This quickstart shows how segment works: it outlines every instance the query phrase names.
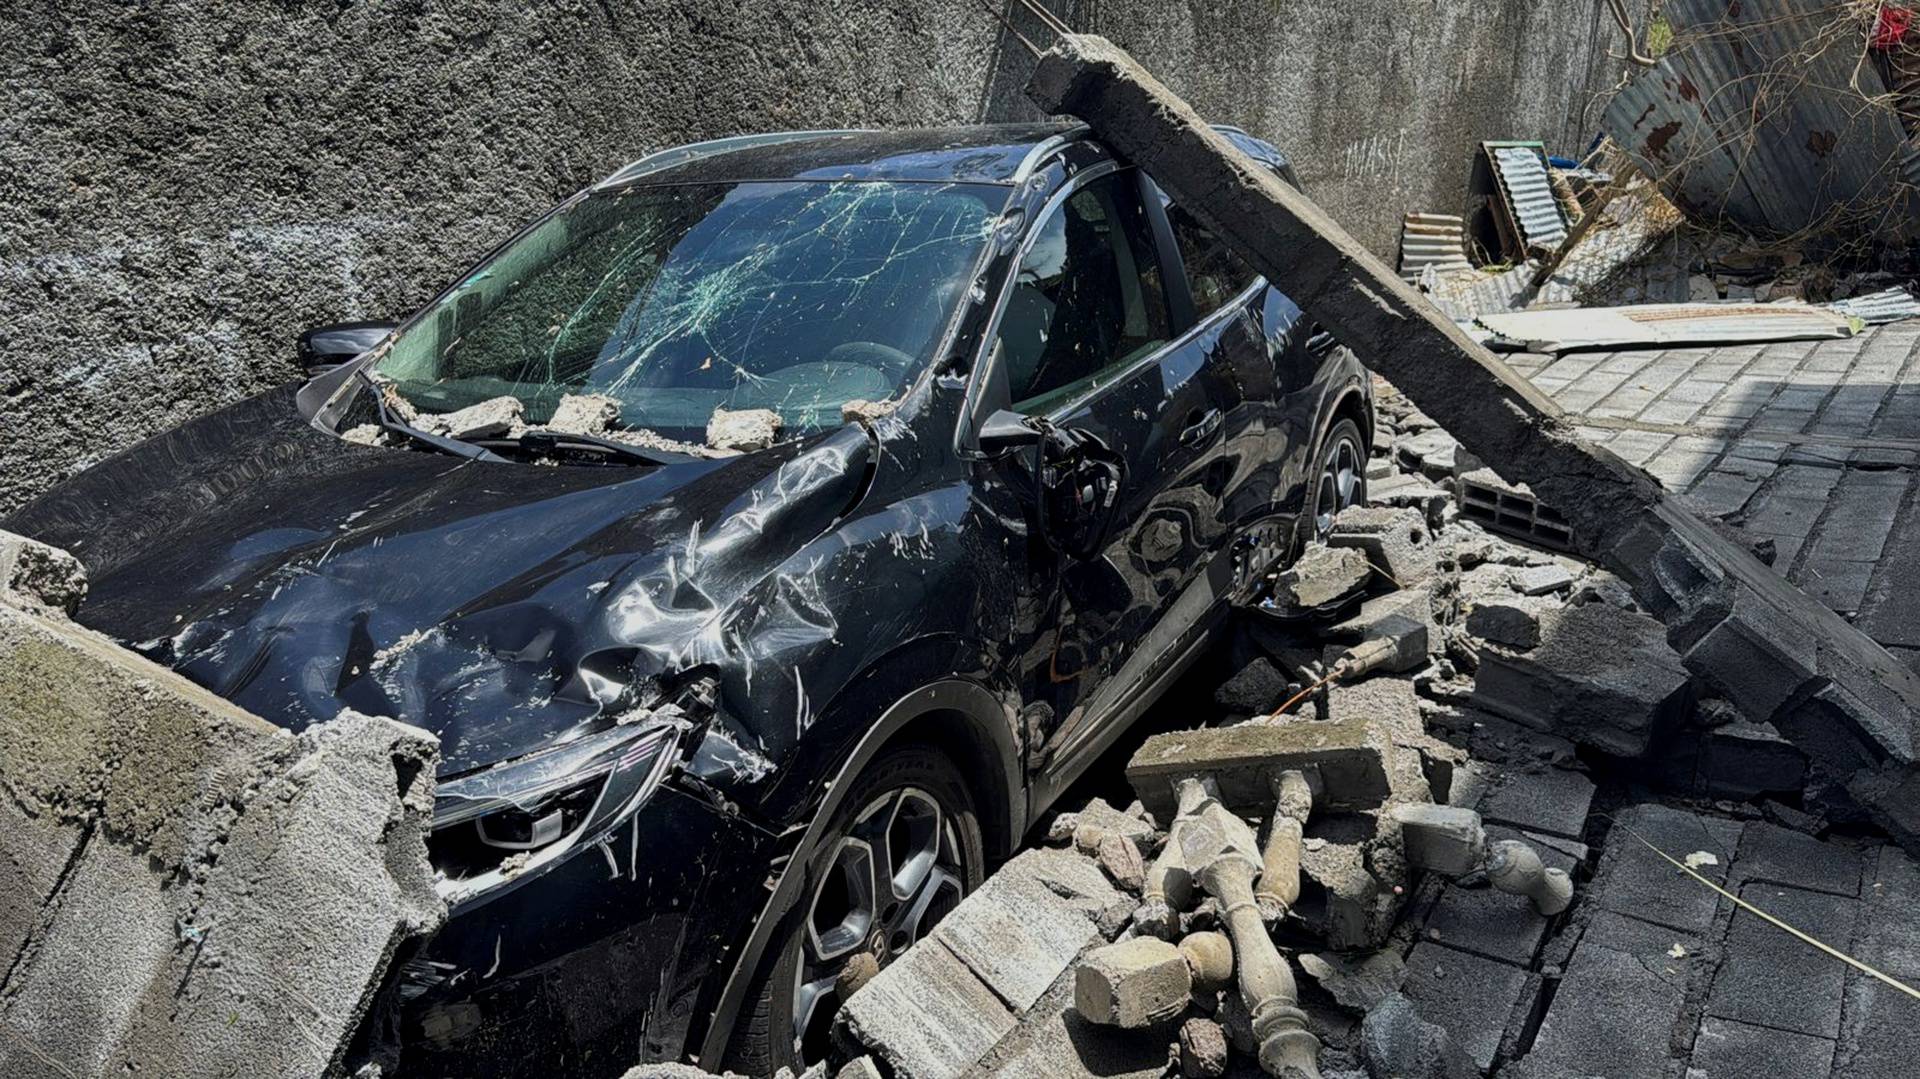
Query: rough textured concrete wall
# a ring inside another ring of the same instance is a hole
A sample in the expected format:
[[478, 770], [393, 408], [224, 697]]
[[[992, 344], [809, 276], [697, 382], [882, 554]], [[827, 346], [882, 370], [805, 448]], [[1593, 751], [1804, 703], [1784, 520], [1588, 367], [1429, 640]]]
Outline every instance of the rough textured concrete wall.
[[[730, 0], [682, 0], [673, 4], [464, 2], [277, 3], [231, 0], [144, 5], [11, 0], [0, 52], [0, 512], [137, 439], [292, 376], [291, 337], [315, 322], [403, 315], [532, 214], [637, 155], [678, 142], [755, 130], [828, 126], [921, 125], [1031, 116], [1020, 92], [1031, 63], [973, 0], [841, 0], [752, 4]], [[1616, 75], [1601, 0], [1246, 0], [1183, 4], [1154, 0], [1078, 0], [1068, 17], [1131, 48], [1215, 120], [1238, 123], [1290, 150], [1317, 195], [1372, 246], [1389, 250], [1403, 209], [1444, 209], [1458, 199], [1474, 140], [1535, 135], [1575, 148], [1587, 138], [1581, 108]]]
[[60, 607], [76, 601], [77, 562], [61, 554], [71, 573], [45, 572], [55, 562], [12, 558], [21, 540], [0, 532], [0, 813], [0, 1074], [12, 1077], [318, 1075], [339, 1060], [397, 947], [444, 919], [424, 847], [437, 753], [430, 734], [391, 721], [349, 714], [292, 736], [67, 620]]

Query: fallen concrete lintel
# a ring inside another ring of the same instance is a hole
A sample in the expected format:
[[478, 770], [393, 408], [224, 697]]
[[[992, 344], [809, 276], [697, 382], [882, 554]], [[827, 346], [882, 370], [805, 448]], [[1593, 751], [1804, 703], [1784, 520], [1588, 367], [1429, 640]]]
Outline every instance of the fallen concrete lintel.
[[1234, 148], [1122, 50], [1097, 35], [1066, 35], [1040, 59], [1026, 92], [1045, 110], [1080, 117], [1113, 149], [1150, 173], [1166, 192], [1484, 461], [1498, 462], [1504, 479], [1527, 483], [1543, 501], [1563, 509], [1584, 552], [1620, 574], [1663, 625], [1690, 672], [1736, 703], [1750, 720], [1771, 722], [1847, 788], [1907, 848], [1920, 853], [1920, 768], [1916, 767], [1916, 724], [1920, 719], [1920, 675], [1665, 496], [1657, 482], [1612, 454], [1580, 439], [1567, 415], [1493, 354], [1471, 340], [1302, 194]]

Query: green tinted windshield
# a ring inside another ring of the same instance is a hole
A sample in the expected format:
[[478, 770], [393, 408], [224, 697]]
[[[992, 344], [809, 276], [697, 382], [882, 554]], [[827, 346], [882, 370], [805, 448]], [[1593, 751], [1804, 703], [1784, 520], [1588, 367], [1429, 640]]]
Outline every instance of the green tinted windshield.
[[622, 402], [621, 426], [698, 439], [715, 408], [776, 410], [788, 431], [838, 424], [844, 402], [889, 400], [925, 366], [960, 299], [1008, 190], [988, 185], [846, 182], [759, 182], [638, 187], [594, 193], [553, 216], [491, 259], [399, 336], [376, 370], [423, 411], [448, 411], [506, 394], [522, 399], [530, 423], [546, 419], [563, 394], [604, 393]]

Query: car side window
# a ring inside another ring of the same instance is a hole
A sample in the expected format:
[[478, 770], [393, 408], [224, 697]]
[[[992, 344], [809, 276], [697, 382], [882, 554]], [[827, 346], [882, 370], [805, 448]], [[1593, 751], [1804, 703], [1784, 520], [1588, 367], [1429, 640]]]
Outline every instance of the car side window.
[[1022, 260], [1001, 316], [997, 340], [1015, 410], [1030, 414], [1044, 413], [1093, 383], [1098, 376], [1161, 347], [1171, 339], [1163, 275], [1133, 172], [1120, 172], [1090, 182], [1057, 207], [1039, 227], [1036, 239]]
[[1169, 223], [1186, 269], [1197, 315], [1203, 318], [1222, 307], [1249, 287], [1259, 276], [1250, 264], [1220, 241], [1218, 237], [1178, 205], [1167, 205]]

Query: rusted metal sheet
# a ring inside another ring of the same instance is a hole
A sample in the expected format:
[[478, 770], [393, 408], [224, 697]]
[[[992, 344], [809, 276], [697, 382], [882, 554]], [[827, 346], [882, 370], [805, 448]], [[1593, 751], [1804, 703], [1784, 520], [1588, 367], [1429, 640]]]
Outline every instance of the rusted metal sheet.
[[1602, 125], [1692, 218], [1708, 221], [1725, 220], [1763, 234], [1896, 237], [1915, 234], [1912, 187], [1902, 185], [1906, 139], [1878, 69], [1867, 56], [1864, 25], [1848, 0], [1672, 0], [1662, 10], [1675, 29], [1674, 45], [1655, 68], [1643, 72], [1610, 101]]

